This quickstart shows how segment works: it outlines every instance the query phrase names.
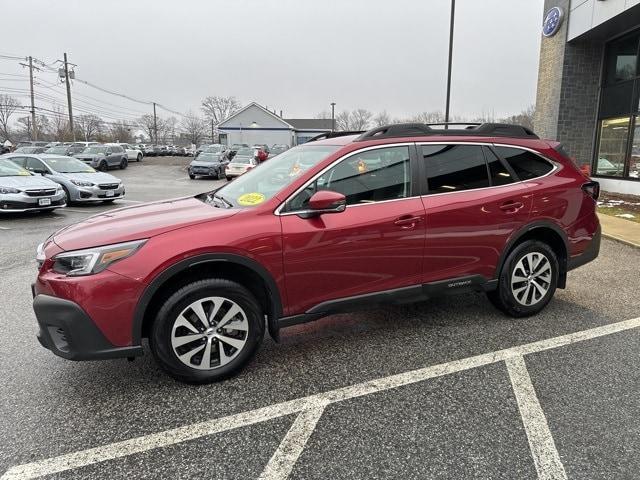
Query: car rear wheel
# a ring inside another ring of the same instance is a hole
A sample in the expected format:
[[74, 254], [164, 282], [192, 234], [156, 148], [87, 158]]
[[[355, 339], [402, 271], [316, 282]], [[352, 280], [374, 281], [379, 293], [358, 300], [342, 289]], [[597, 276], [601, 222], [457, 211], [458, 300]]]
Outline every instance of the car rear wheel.
[[142, 159], [142, 154], [138, 154], [136, 160], [138, 162], [140, 162]]
[[195, 180], [196, 176], [192, 174], [189, 174], [189, 178], [193, 180], [194, 178]]
[[122, 169], [122, 170], [127, 168], [128, 164], [128, 160], [123, 158], [120, 163], [119, 168]]
[[530, 240], [518, 245], [508, 256], [503, 266], [499, 279], [498, 289], [488, 293], [488, 297], [492, 304], [505, 313], [515, 318], [530, 316], [540, 312], [549, 302], [555, 293], [559, 272], [559, 265], [556, 254], [547, 244], [539, 241]]
[[229, 181], [233, 180], [232, 179], [232, 177], [226, 176], [226, 180]]
[[191, 283], [175, 292], [164, 304], [159, 311], [150, 334], [150, 344], [153, 354], [161, 368], [174, 378], [183, 382], [201, 384], [222, 380], [238, 373], [250, 360], [258, 349], [264, 335], [264, 316], [259, 304], [251, 293], [239, 284], [223, 279], [207, 279]]

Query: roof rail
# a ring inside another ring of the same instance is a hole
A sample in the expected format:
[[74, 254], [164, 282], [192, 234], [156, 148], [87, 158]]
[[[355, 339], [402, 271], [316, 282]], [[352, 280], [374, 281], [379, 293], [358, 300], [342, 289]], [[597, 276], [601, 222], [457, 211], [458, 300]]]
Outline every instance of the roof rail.
[[304, 143], [307, 143], [324, 139], [339, 137], [353, 135], [362, 134], [366, 131], [361, 130], [359, 131], [340, 131], [326, 132], [313, 137]]
[[[478, 124], [468, 123], [430, 124], [416, 123], [405, 123], [403, 124], [395, 124], [378, 127], [369, 130], [358, 137], [354, 141], [362, 141], [396, 137], [435, 136], [477, 136], [506, 137], [529, 138], [536, 139], [540, 138], [534, 132], [527, 128], [522, 126], [513, 124], [487, 123]], [[453, 125], [469, 125], [465, 128], [461, 129], [433, 129], [430, 125]]]

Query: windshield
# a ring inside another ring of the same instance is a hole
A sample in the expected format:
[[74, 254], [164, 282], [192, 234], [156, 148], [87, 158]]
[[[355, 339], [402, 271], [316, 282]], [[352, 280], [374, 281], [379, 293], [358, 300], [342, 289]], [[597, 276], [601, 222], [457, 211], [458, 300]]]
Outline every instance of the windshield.
[[210, 146], [206, 147], [201, 151], [204, 153], [219, 153], [223, 151], [223, 147], [219, 145], [215, 146]]
[[51, 154], [60, 154], [64, 155], [67, 151], [67, 147], [65, 146], [55, 146], [57, 147], [52, 147], [47, 149], [44, 153]]
[[83, 152], [83, 153], [90, 154], [96, 154], [105, 153], [106, 151], [106, 147], [102, 146], [91, 146], [86, 148]]
[[253, 157], [254, 153], [254, 150], [250, 148], [244, 147], [237, 149], [237, 153], [236, 156], [249, 156]]
[[40, 147], [34, 147], [30, 146], [28, 147], [21, 147], [16, 149], [15, 152], [18, 153], [35, 153], [38, 148]]
[[46, 158], [45, 162], [52, 170], [62, 173], [95, 173], [94, 169], [88, 166], [82, 161], [69, 157], [57, 157], [53, 158]]
[[0, 159], [0, 177], [21, 176], [30, 176], [31, 174], [26, 170], [13, 163], [7, 159]]
[[323, 160], [338, 150], [340, 146], [322, 145], [306, 145], [293, 148], [249, 171], [223, 187], [214, 194], [235, 207], [255, 206], [271, 198], [278, 192], [293, 182], [297, 177]]
[[211, 163], [214, 162], [218, 162], [219, 156], [212, 153], [208, 153], [204, 152], [197, 157], [196, 161], [201, 162], [207, 162]]

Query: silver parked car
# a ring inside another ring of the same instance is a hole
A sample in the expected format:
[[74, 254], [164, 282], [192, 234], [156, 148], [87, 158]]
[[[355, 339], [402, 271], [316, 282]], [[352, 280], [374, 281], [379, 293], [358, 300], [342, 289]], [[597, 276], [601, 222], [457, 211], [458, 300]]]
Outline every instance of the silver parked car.
[[39, 175], [34, 175], [14, 163], [10, 159], [4, 157], [0, 159], [0, 213], [35, 211], [47, 211], [66, 206], [64, 191], [59, 185], [52, 181]]
[[96, 145], [87, 147], [82, 153], [74, 155], [74, 157], [99, 170], [106, 171], [112, 167], [118, 167], [121, 169], [125, 169], [128, 164], [128, 159], [127, 154], [121, 146], [111, 144], [113, 145]]
[[100, 202], [111, 202], [125, 196], [125, 189], [120, 179], [108, 173], [99, 172], [77, 159], [70, 157], [42, 154], [37, 155], [11, 154], [4, 156], [33, 173], [39, 174], [61, 185], [67, 196], [68, 203]]

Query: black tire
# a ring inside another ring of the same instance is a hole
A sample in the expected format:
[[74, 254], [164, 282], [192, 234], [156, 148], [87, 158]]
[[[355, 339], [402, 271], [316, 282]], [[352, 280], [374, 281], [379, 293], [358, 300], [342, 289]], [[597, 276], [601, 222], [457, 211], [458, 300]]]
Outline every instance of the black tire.
[[119, 168], [122, 170], [126, 169], [128, 165], [128, 160], [123, 158], [120, 163]]
[[195, 180], [196, 176], [192, 174], [189, 174], [189, 178], [193, 180], [194, 178]]
[[[555, 252], [544, 242], [530, 240], [518, 245], [510, 252], [505, 261], [500, 275], [497, 289], [486, 293], [491, 303], [497, 308], [506, 314], [515, 318], [520, 318], [534, 315], [544, 309], [554, 295], [557, 285], [559, 273], [559, 264]], [[551, 274], [549, 282], [543, 284], [548, 287], [546, 293], [540, 298], [530, 305], [520, 303], [513, 292], [511, 280], [517, 265], [526, 255], [536, 253], [544, 255], [550, 264]]]
[[232, 179], [232, 177], [226, 176], [226, 180], [229, 181], [233, 180]]
[[221, 180], [225, 178], [225, 176], [224, 172], [222, 168], [220, 168], [219, 170], [218, 168], [217, 179], [220, 180]]
[[138, 162], [140, 162], [142, 159], [142, 154], [138, 154], [136, 160]]
[[108, 163], [104, 160], [99, 163], [98, 170], [104, 172], [108, 171]]
[[[152, 326], [149, 339], [150, 346], [153, 354], [160, 367], [171, 376], [177, 380], [188, 383], [197, 384], [204, 384], [219, 381], [230, 377], [236, 374], [252, 359], [261, 343], [264, 335], [264, 315], [261, 308], [253, 295], [244, 287], [234, 282], [224, 279], [205, 279], [188, 284], [171, 295], [161, 307]], [[244, 311], [248, 324], [248, 330], [246, 334], [246, 343], [240, 352], [226, 365], [207, 370], [192, 368], [184, 364], [175, 353], [171, 344], [171, 335], [174, 322], [181, 312], [195, 301], [208, 297], [224, 297], [236, 303]]]
[[70, 194], [68, 190], [65, 186], [62, 186], [62, 188], [65, 194], [65, 204], [68, 205], [72, 205], [72, 201], [69, 199], [71, 198]]

